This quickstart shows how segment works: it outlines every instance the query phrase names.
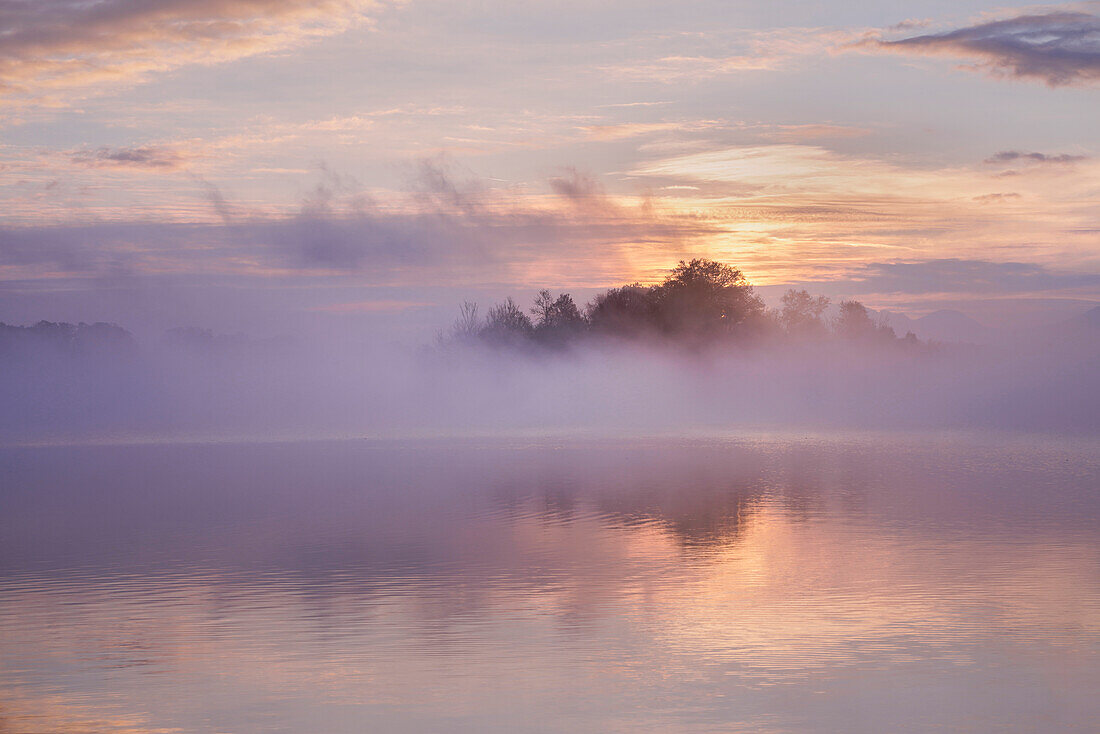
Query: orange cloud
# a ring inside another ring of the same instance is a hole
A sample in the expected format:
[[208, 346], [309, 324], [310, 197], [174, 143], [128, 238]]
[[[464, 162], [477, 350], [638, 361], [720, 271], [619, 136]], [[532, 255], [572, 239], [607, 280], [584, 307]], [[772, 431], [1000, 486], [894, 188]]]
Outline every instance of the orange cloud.
[[680, 205], [706, 213], [726, 234], [710, 238], [711, 256], [737, 261], [761, 283], [836, 277], [861, 263], [902, 258], [972, 257], [985, 260], [994, 249], [1001, 257], [1061, 266], [1096, 267], [1095, 233], [1100, 226], [1090, 192], [1100, 183], [1100, 164], [1085, 156], [1075, 157], [1075, 165], [1033, 166], [1013, 179], [1013, 192], [1004, 192], [995, 171], [978, 162], [969, 166], [931, 168], [898, 160], [839, 154], [821, 146], [778, 144], [722, 148], [656, 160], [633, 169], [632, 173], [659, 186], [697, 186], [695, 197], [679, 197]]

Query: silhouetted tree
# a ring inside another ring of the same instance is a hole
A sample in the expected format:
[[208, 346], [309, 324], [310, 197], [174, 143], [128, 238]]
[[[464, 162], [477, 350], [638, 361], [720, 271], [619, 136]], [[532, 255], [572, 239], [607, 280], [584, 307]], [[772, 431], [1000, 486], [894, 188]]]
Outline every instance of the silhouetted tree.
[[840, 302], [840, 310], [834, 321], [834, 330], [838, 336], [850, 339], [868, 338], [874, 334], [874, 325], [864, 305], [858, 301], [850, 300]]
[[875, 325], [877, 337], [885, 341], [895, 341], [897, 336], [893, 328], [888, 323], [886, 316], [879, 314], [872, 319]]
[[530, 319], [514, 302], [509, 296], [505, 301], [490, 308], [487, 314], [485, 323], [480, 332], [481, 337], [492, 343], [501, 344], [514, 344], [528, 338], [533, 334], [534, 328]]
[[136, 349], [136, 344], [130, 332], [118, 325], [111, 323], [99, 322], [88, 324], [81, 322], [76, 327], [71, 336], [74, 351], [80, 354], [113, 354], [128, 353]]
[[548, 323], [552, 317], [554, 299], [548, 289], [542, 289], [537, 294], [530, 312], [534, 319], [534, 325], [536, 329]]
[[595, 297], [586, 308], [586, 315], [592, 330], [607, 335], [633, 337], [653, 332], [657, 327], [656, 306], [653, 288], [634, 283], [617, 288], [613, 288]]
[[133, 352], [136, 346], [131, 333], [116, 324], [100, 322], [90, 324], [82, 322], [75, 325], [67, 322], [51, 322], [43, 320], [31, 326], [14, 326], [0, 323], [0, 354], [31, 356], [56, 356], [127, 354]]
[[464, 301], [460, 308], [460, 312], [452, 327], [452, 334], [455, 338], [466, 341], [472, 340], [478, 336], [482, 328], [482, 323], [478, 313], [478, 304], [474, 302]]
[[825, 296], [812, 297], [806, 290], [797, 291], [790, 288], [782, 298], [782, 309], [779, 316], [780, 323], [787, 332], [792, 335], [802, 337], [823, 335], [827, 330], [821, 316], [831, 301]]
[[707, 259], [694, 259], [688, 262], [681, 261], [660, 286], [653, 290], [658, 323], [666, 333], [691, 339], [712, 337], [733, 332], [740, 326], [763, 317], [765, 309], [762, 300], [753, 293], [753, 288], [740, 270], [728, 265]]
[[531, 313], [534, 317], [534, 334], [541, 342], [561, 345], [577, 335], [586, 327], [586, 322], [569, 293], [562, 293], [555, 299], [549, 290], [543, 289], [537, 295]]
[[[783, 295], [781, 310], [767, 309], [740, 269], [709, 259], [681, 261], [658, 286], [646, 286], [636, 283], [606, 290], [589, 301], [582, 315], [569, 293], [553, 294], [548, 288], [538, 291], [528, 316], [509, 298], [490, 309], [484, 321], [479, 319], [476, 304], [465, 302], [451, 331], [451, 340], [479, 339], [494, 344], [512, 345], [531, 344], [563, 346], [587, 334], [594, 338], [665, 338], [695, 346], [753, 340], [784, 333], [794, 337], [824, 337], [829, 331], [823, 316], [831, 301], [823, 296], [812, 296], [805, 290], [789, 290]], [[880, 316], [877, 321], [860, 302], [851, 300], [840, 303], [839, 314], [829, 322], [837, 336], [848, 339], [874, 339], [896, 343], [896, 335]]]
[[840, 303], [840, 311], [834, 322], [834, 330], [838, 336], [852, 340], [866, 340], [877, 339], [885, 341], [896, 341], [896, 335], [891, 327], [881, 317], [877, 320], [873, 319], [864, 305], [858, 301], [847, 300]]

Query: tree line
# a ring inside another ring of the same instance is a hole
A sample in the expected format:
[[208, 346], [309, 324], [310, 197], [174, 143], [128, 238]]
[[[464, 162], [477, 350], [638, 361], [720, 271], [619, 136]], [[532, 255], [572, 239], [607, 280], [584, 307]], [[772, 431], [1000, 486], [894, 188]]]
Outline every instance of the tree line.
[[778, 309], [768, 308], [740, 269], [707, 258], [679, 262], [659, 284], [648, 286], [634, 283], [608, 289], [580, 308], [569, 293], [552, 294], [549, 289], [540, 290], [529, 310], [522, 309], [511, 297], [490, 307], [482, 317], [477, 303], [464, 302], [448, 336], [440, 336], [444, 343], [475, 343], [514, 347], [532, 345], [563, 347], [582, 340], [656, 340], [694, 347], [786, 337], [804, 340], [835, 338], [865, 342], [917, 342], [912, 332], [900, 341], [891, 327], [872, 317], [864, 305], [854, 300], [841, 301], [835, 315], [825, 316], [831, 302], [826, 296], [813, 296], [805, 290], [787, 290]]
[[135, 342], [130, 332], [116, 324], [103, 322], [74, 324], [66, 322], [52, 322], [43, 320], [29, 326], [17, 326], [0, 322], [0, 356], [30, 353], [53, 355], [83, 355], [128, 352], [134, 350]]

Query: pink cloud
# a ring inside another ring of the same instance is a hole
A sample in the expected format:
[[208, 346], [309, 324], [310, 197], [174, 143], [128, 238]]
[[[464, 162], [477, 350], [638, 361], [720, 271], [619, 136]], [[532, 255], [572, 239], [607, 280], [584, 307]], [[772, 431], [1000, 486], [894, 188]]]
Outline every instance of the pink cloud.
[[88, 167], [108, 167], [168, 170], [181, 168], [195, 156], [173, 147], [156, 145], [139, 147], [111, 147], [105, 146], [94, 149], [75, 150], [70, 156], [71, 162]]
[[6, 3], [0, 13], [0, 60], [0, 95], [32, 97], [40, 101], [53, 91], [132, 83], [149, 75], [190, 64], [210, 65], [287, 48], [314, 38], [334, 35], [367, 21], [384, 0], [161, 0], [157, 2], [131, 2], [127, 0], [103, 0], [93, 3], [76, 0], [39, 0], [23, 3]]

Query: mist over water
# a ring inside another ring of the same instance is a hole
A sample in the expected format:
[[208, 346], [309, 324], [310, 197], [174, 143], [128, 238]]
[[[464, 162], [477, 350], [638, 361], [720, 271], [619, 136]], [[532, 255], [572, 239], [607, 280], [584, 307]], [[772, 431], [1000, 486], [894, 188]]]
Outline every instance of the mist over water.
[[0, 344], [0, 730], [44, 734], [79, 732], [593, 732], [989, 731], [1086, 730], [1100, 715], [1094, 692], [1100, 683], [1100, 450], [1100, 350], [1091, 325], [1031, 342], [984, 347], [901, 339], [866, 318], [866, 333], [774, 337], [722, 327], [719, 339], [647, 331], [606, 339], [593, 327], [566, 341], [517, 319], [520, 337], [496, 330], [402, 348], [368, 334], [302, 334], [291, 340], [257, 341], [186, 328], [144, 341], [110, 325], [37, 325]]
[[1085, 730], [1096, 718], [1100, 622], [1098, 458], [1092, 440], [775, 435], [716, 440], [446, 440], [9, 448], [0, 450], [6, 489], [0, 497], [0, 720], [11, 731], [357, 732], [504, 731], [926, 731], [941, 727], [975, 731]]
[[987, 0], [876, 2], [521, 2], [494, 0], [0, 0], [0, 734], [886, 734], [1100, 732], [1100, 107], [1100, 0], [1010, 8]]
[[541, 289], [528, 310], [509, 297], [481, 312], [476, 303], [464, 302], [453, 325], [416, 349], [398, 348], [370, 333], [305, 333], [293, 338], [256, 341], [191, 327], [169, 329], [160, 343], [139, 342], [118, 325], [38, 323], [32, 327], [0, 326], [0, 361], [7, 371], [0, 393], [5, 408], [0, 433], [25, 441], [202, 438], [292, 438], [590, 431], [657, 433], [744, 429], [750, 427], [963, 428], [1096, 433], [1100, 424], [1100, 306], [1039, 336], [996, 345], [922, 342], [911, 332], [900, 338], [881, 315], [875, 316], [863, 305], [789, 289], [777, 309], [769, 309], [741, 270], [713, 259], [682, 261], [657, 285], [628, 284], [598, 293], [582, 310], [570, 294]]
[[1100, 426], [1100, 341], [981, 348], [957, 346], [905, 349], [839, 342], [769, 345], [702, 351], [641, 342], [578, 346], [567, 350], [534, 352], [476, 347], [405, 349], [364, 341], [313, 340], [302, 343], [241, 343], [201, 349], [142, 343], [123, 353], [8, 356], [0, 392], [0, 434], [6, 442], [76, 440], [446, 434], [527, 431], [626, 431], [639, 433], [791, 427], [904, 429], [965, 428], [1095, 434]]

